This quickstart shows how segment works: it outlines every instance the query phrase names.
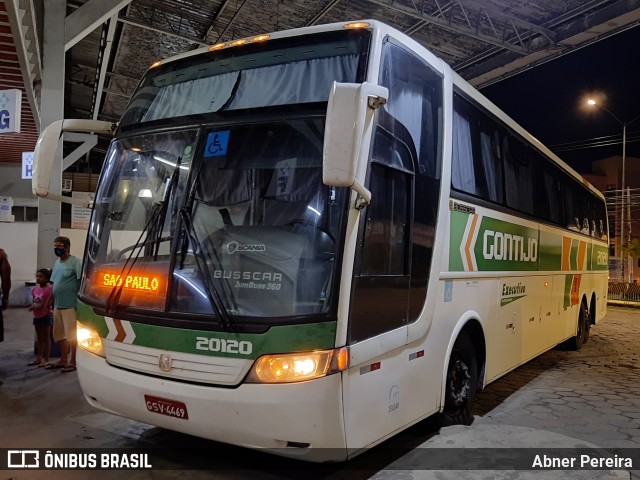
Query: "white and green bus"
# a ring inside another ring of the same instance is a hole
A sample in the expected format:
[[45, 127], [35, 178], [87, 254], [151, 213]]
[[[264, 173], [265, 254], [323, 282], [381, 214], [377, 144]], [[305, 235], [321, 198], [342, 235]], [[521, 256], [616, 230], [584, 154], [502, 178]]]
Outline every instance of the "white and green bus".
[[419, 43], [376, 20], [315, 26], [242, 39], [179, 55], [149, 67], [118, 125], [92, 121], [58, 121], [42, 133], [35, 156], [34, 193], [49, 198], [48, 177], [61, 132], [73, 130], [113, 133], [96, 194], [85, 250], [78, 316], [78, 377], [86, 399], [92, 406], [129, 418], [192, 435], [309, 460], [345, 460], [434, 414], [454, 423], [468, 423], [477, 390], [563, 341], [579, 349], [606, 311], [608, 251], [606, 203], [600, 193]]

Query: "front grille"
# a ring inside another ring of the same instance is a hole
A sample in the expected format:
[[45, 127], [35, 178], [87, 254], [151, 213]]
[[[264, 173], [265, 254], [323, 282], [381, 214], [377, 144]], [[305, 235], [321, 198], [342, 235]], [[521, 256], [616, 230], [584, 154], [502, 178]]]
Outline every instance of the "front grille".
[[[106, 358], [109, 364], [133, 371], [171, 379], [215, 385], [235, 386], [239, 384], [246, 375], [252, 364], [252, 360], [233, 358], [225, 358], [169, 351], [134, 345], [103, 339]], [[171, 359], [171, 369], [167, 371], [160, 370], [159, 361], [161, 354], [169, 355]]]

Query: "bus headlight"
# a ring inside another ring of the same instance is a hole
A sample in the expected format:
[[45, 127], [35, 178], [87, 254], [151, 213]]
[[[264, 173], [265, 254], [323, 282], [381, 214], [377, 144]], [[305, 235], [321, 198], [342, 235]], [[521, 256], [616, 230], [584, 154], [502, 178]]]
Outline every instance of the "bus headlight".
[[77, 342], [80, 347], [90, 352], [104, 357], [103, 345], [100, 337], [96, 331], [85, 326], [78, 322], [77, 325]]
[[265, 355], [257, 359], [247, 377], [246, 383], [288, 383], [306, 381], [342, 371], [348, 366], [348, 351], [346, 347], [340, 349], [287, 354]]

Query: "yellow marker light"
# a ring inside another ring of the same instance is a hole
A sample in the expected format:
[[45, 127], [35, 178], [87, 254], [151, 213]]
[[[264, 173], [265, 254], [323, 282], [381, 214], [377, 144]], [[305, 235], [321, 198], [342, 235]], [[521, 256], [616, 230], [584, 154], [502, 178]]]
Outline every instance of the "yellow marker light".
[[348, 351], [345, 347], [341, 349], [287, 354], [265, 355], [257, 359], [247, 378], [247, 383], [291, 383], [311, 380], [344, 370], [348, 362]]
[[349, 352], [347, 348], [343, 347], [338, 350], [335, 359], [335, 368], [339, 371], [345, 370], [348, 366], [349, 360]]
[[105, 356], [101, 339], [97, 332], [94, 330], [89, 328], [78, 322], [77, 325], [77, 344], [83, 349], [100, 356]]
[[160, 65], [161, 65], [162, 62], [161, 61], [157, 61], [153, 63], [149, 68], [154, 68]]
[[264, 34], [256, 36], [252, 38], [251, 37], [251, 42], [259, 42], [268, 40], [270, 37], [271, 36], [267, 34]]
[[225, 42], [221, 42], [213, 45], [208, 48], [209, 51], [213, 51], [218, 50], [224, 48], [226, 44]]
[[247, 39], [239, 39], [229, 43], [230, 48], [231, 47], [240, 46], [245, 44], [248, 42]]
[[366, 22], [355, 22], [353, 23], [349, 23], [344, 26], [344, 28], [351, 29], [359, 29], [368, 27], [370, 24]]

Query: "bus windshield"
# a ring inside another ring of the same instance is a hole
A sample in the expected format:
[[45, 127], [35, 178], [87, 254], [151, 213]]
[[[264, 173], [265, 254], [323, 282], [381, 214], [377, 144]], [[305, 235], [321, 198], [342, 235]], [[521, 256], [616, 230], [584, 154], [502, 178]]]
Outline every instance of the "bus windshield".
[[150, 311], [162, 316], [221, 324], [221, 328], [240, 322], [268, 324], [314, 321], [310, 316], [331, 314], [337, 273], [336, 244], [341, 236], [348, 191], [322, 185], [322, 155], [324, 128], [323, 102], [327, 102], [332, 82], [361, 82], [364, 78], [371, 32], [344, 30], [267, 41], [201, 53], [151, 68], [142, 80], [120, 122], [120, 130], [107, 155], [88, 236], [81, 299], [111, 315], [128, 313], [146, 319]]
[[294, 38], [277, 39], [257, 44], [251, 44], [203, 53], [153, 68], [147, 73], [133, 97], [120, 123], [121, 127], [136, 127], [158, 120], [179, 118], [187, 116], [270, 106], [302, 104], [327, 101], [333, 80], [343, 82], [362, 81], [370, 32], [345, 30], [340, 32], [323, 33]]
[[141, 135], [114, 141], [107, 157], [89, 231], [81, 299], [113, 313], [141, 309], [190, 316], [227, 325], [239, 321], [254, 323], [286, 322], [286, 317], [329, 313], [335, 286], [337, 244], [341, 238], [348, 191], [322, 185], [322, 154], [324, 118], [313, 117], [224, 127], [210, 127]]

